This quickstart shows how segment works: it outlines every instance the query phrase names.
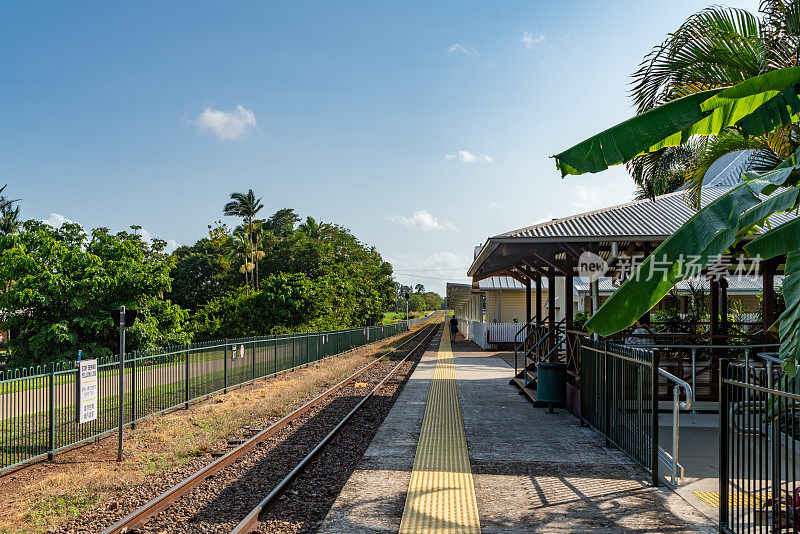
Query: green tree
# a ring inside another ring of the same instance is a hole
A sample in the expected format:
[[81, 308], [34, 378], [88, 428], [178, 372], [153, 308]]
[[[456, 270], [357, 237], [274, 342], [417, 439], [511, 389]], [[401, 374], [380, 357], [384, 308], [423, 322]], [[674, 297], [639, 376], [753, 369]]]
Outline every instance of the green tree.
[[323, 241], [329, 234], [331, 229], [331, 225], [320, 221], [319, 223], [312, 217], [307, 217], [305, 222], [301, 223], [298, 227], [298, 231], [317, 241]]
[[[713, 6], [694, 14], [647, 55], [634, 75], [632, 97], [640, 114], [686, 96], [734, 85], [767, 72], [797, 65], [800, 52], [800, 20], [797, 1], [770, 0], [761, 3], [762, 19], [743, 9]], [[703, 178], [711, 164], [725, 154], [743, 150], [753, 151], [743, 170], [769, 170], [794, 151], [800, 142], [800, 132], [794, 124], [786, 124], [757, 136], [744, 136], [735, 128], [727, 128], [714, 132], [698, 132], [695, 138], [688, 137], [681, 143], [662, 146], [627, 161], [628, 169], [638, 187], [637, 197], [646, 198], [673, 191], [686, 182], [690, 184], [691, 199], [697, 207]]]
[[[263, 207], [261, 202], [261, 198], [256, 198], [252, 188], [246, 193], [235, 192], [230, 195], [230, 201], [224, 206], [223, 211], [224, 215], [229, 216], [234, 216], [243, 218], [245, 223], [245, 232], [249, 248], [245, 267], [247, 275], [248, 264], [252, 264], [257, 269], [257, 264], [255, 258], [253, 247], [253, 224], [254, 218]], [[251, 282], [254, 289], [258, 290], [257, 279], [257, 270], [256, 275]]]
[[163, 248], [143, 242], [140, 236], [123, 232], [113, 235], [105, 229], [95, 229], [89, 237], [79, 225], [67, 222], [57, 229], [36, 221], [26, 221], [18, 234], [0, 237], [0, 278], [10, 281], [8, 290], [0, 295], [0, 314], [6, 318], [4, 324], [15, 333], [9, 344], [14, 365], [29, 365], [74, 358], [77, 350], [82, 349], [87, 357], [112, 355], [118, 343], [116, 329], [108, 312], [122, 305], [139, 309], [141, 318], [130, 332], [130, 350], [154, 348], [167, 344], [188, 342], [190, 338], [183, 328], [188, 314], [178, 306], [161, 297], [170, 290], [170, 272], [174, 260], [163, 252]]
[[248, 293], [241, 288], [230, 291], [212, 300], [199, 310], [193, 319], [196, 339], [201, 340], [217, 339], [223, 337], [240, 337], [273, 332], [297, 331], [307, 324], [314, 313], [315, 305], [313, 286], [303, 274], [282, 274], [266, 276], [261, 290]]
[[280, 238], [285, 238], [292, 234], [295, 230], [295, 226], [301, 219], [294, 211], [294, 209], [286, 208], [277, 211], [269, 218], [264, 223], [265, 229]]
[[236, 285], [238, 281], [229, 252], [233, 245], [233, 240], [227, 227], [221, 221], [217, 221], [214, 226], [208, 225], [208, 236], [201, 239], [191, 246], [181, 246], [174, 251], [175, 265], [171, 273], [173, 279], [171, 291], [167, 297], [180, 306], [193, 312], [210, 300], [219, 296]]
[[[765, 260], [785, 255], [784, 299], [787, 307], [778, 320], [781, 343], [780, 351], [787, 372], [794, 376], [800, 356], [800, 250], [796, 247], [800, 239], [800, 217], [773, 228], [769, 222], [770, 215], [797, 210], [800, 204], [800, 150], [796, 151], [769, 170], [744, 172], [740, 183], [701, 209], [681, 228], [659, 246], [638, 268], [639, 273], [653, 272], [653, 261], [670, 266], [664, 277], [631, 276], [587, 322], [586, 328], [603, 336], [626, 328], [663, 298], [676, 283], [689, 277], [692, 270], [687, 267], [687, 261], [706, 268], [735, 244], [745, 241], [743, 249], [749, 256]], [[691, 94], [665, 103], [590, 138], [556, 156], [557, 165], [564, 175], [601, 171], [611, 165], [628, 162], [635, 156], [682, 144], [693, 135], [718, 135], [730, 131], [744, 139], [781, 134], [784, 129], [796, 123], [800, 109], [800, 66], [766, 72], [723, 89], [713, 89]], [[800, 13], [794, 1], [791, 13]]]
[[0, 190], [0, 235], [9, 235], [17, 232], [20, 227], [20, 207], [14, 204], [19, 203], [19, 199], [9, 199], [2, 194], [8, 185], [6, 183]]

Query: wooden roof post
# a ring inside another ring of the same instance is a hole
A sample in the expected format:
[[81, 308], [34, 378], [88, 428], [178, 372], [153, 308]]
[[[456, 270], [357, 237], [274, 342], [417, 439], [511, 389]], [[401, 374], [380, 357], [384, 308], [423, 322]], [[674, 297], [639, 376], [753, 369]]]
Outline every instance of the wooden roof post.
[[[719, 283], [714, 279], [710, 279], [710, 334], [709, 339], [710, 345], [714, 345], [717, 340], [717, 336], [719, 332], [719, 303], [720, 305]], [[712, 385], [717, 384], [718, 374], [718, 362], [719, 358], [717, 349], [711, 348], [710, 352], [711, 356], [711, 379]]]
[[[547, 271], [548, 289], [548, 330], [552, 332], [555, 328], [556, 320], [555, 314], [556, 304], [556, 296], [555, 271], [553, 267], [549, 267]], [[554, 336], [552, 333], [549, 337], [547, 345], [548, 352], [555, 340]]]
[[540, 273], [536, 273], [534, 278], [536, 286], [535, 291], [535, 309], [536, 327], [541, 326], [542, 320], [542, 277]]
[[526, 313], [525, 317], [526, 319], [525, 323], [527, 324], [530, 323], [532, 316], [531, 297], [532, 299], [531, 285], [531, 281], [530, 277], [526, 277], [525, 282], [526, 298], [525, 305]]
[[[573, 329], [573, 317], [574, 313], [573, 306], [573, 275], [574, 259], [568, 254], [566, 254], [565, 285], [564, 297], [565, 323], [566, 336], [570, 336], [569, 331]], [[571, 344], [568, 339], [566, 346], [567, 363], [573, 361], [573, 355], [571, 349]]]

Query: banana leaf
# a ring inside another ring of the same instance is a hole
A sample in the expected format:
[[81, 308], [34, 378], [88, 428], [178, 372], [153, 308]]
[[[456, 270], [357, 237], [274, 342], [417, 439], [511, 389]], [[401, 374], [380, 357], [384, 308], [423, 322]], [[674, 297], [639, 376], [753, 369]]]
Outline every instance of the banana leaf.
[[635, 156], [655, 151], [668, 146], [676, 146], [686, 142], [693, 135], [707, 135], [718, 134], [727, 128], [736, 128], [746, 135], [758, 136], [784, 125], [797, 121], [800, 110], [800, 97], [797, 92], [800, 81], [800, 66], [767, 72], [724, 89], [714, 89], [685, 96], [648, 111], [610, 128], [554, 156], [556, 165], [563, 175], [601, 172], [610, 166], [630, 161]]
[[800, 243], [800, 219], [795, 219], [782, 225], [773, 228], [748, 244], [744, 247], [748, 254], [766, 259], [786, 254], [787, 256], [784, 272], [783, 291], [786, 309], [778, 319], [778, 329], [781, 342], [780, 353], [786, 372], [792, 377], [797, 374], [800, 351], [800, 251], [798, 247]]
[[[771, 214], [797, 208], [800, 191], [794, 187], [800, 177], [800, 149], [773, 171], [762, 173], [744, 173], [743, 182], [701, 209], [674, 234], [664, 241], [611, 296], [585, 324], [589, 331], [605, 336], [615, 333], [629, 326], [659, 302], [676, 283], [698, 274], [689, 268], [689, 264], [706, 267], [727, 250], [746, 232], [754, 226], [762, 222]], [[769, 194], [779, 187], [793, 188], [763, 200], [762, 195]]]

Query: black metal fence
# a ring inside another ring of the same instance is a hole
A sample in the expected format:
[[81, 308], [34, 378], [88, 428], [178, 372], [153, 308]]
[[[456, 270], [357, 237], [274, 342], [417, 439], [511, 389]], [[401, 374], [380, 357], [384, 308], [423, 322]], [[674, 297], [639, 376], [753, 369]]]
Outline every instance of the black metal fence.
[[729, 362], [722, 359], [720, 394], [720, 531], [727, 533], [800, 533], [800, 485], [798, 481], [798, 456], [800, 452], [800, 397], [795, 379], [790, 379], [776, 366], [747, 362]]
[[[406, 321], [394, 324], [337, 331], [230, 339], [173, 347], [161, 352], [138, 352], [125, 355], [125, 392], [123, 396], [125, 423], [129, 424], [219, 391], [260, 378], [291, 369], [373, 342], [381, 340], [408, 329]], [[98, 362], [98, 404], [97, 419], [83, 424], [78, 423], [78, 388], [77, 371], [72, 363], [0, 372], [0, 471], [46, 456], [114, 430], [118, 427], [117, 409], [120, 403], [118, 357], [104, 359]]]
[[658, 483], [658, 355], [650, 351], [614, 344], [607, 341], [584, 338], [580, 340], [581, 392], [581, 422], [591, 426], [605, 436], [607, 445], [615, 445], [652, 474], [653, 485]]

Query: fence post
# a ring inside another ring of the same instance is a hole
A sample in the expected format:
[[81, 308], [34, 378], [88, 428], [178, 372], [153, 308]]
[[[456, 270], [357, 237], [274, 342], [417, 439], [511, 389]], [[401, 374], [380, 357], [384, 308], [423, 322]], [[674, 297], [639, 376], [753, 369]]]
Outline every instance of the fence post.
[[658, 486], [659, 482], [658, 476], [659, 470], [659, 458], [658, 454], [659, 448], [658, 402], [658, 391], [659, 369], [660, 358], [658, 351], [652, 351], [652, 369], [652, 395], [651, 399], [652, 403], [652, 423], [651, 452], [652, 456], [651, 460], [652, 464], [652, 482], [653, 486]]
[[224, 393], [227, 393], [228, 385], [228, 340], [226, 337], [223, 341], [224, 344], [223, 353], [224, 358], [223, 359], [224, 362], [223, 367], [223, 385]]
[[[585, 427], [586, 425], [584, 414], [584, 395], [580, 395], [579, 412], [579, 423], [580, 427]], [[578, 369], [579, 385], [580, 383], [580, 377], [585, 376], [582, 369], [583, 361], [582, 353]], [[582, 343], [579, 337], [577, 350], [580, 352], [582, 351]], [[516, 338], [515, 340], [515, 361], [516, 359]]]
[[609, 370], [608, 340], [604, 339], [603, 342], [603, 372], [604, 380], [603, 385], [604, 389], [603, 410], [605, 444], [606, 448], [611, 446], [610, 437], [610, 405], [612, 385]]
[[292, 344], [292, 370], [294, 370], [295, 364], [295, 336], [291, 334]]
[[252, 379], [255, 380], [256, 376], [256, 358], [255, 341], [255, 337], [251, 337], [251, 345], [252, 367]]
[[190, 348], [191, 344], [187, 343], [186, 351], [186, 355], [185, 374], [185, 409], [189, 409], [189, 391], [190, 369]]
[[[48, 417], [48, 460], [52, 461], [54, 456], [55, 440], [55, 393], [54, 389], [55, 383], [55, 362], [50, 362], [49, 384]], [[76, 398], [76, 404], [80, 400]]]
[[720, 501], [719, 510], [719, 522], [720, 532], [727, 531], [729, 522], [728, 511], [729, 464], [728, 460], [729, 404], [728, 392], [725, 382], [728, 372], [729, 363], [727, 359], [722, 359], [719, 361], [720, 369], [719, 386], [720, 410], [719, 414], [720, 418], [719, 423], [720, 438], [719, 445], [719, 497]]
[[135, 429], [136, 421], [136, 361], [137, 353], [133, 353], [131, 363], [132, 368], [131, 377], [131, 411], [130, 415], [131, 425], [131, 429]]

